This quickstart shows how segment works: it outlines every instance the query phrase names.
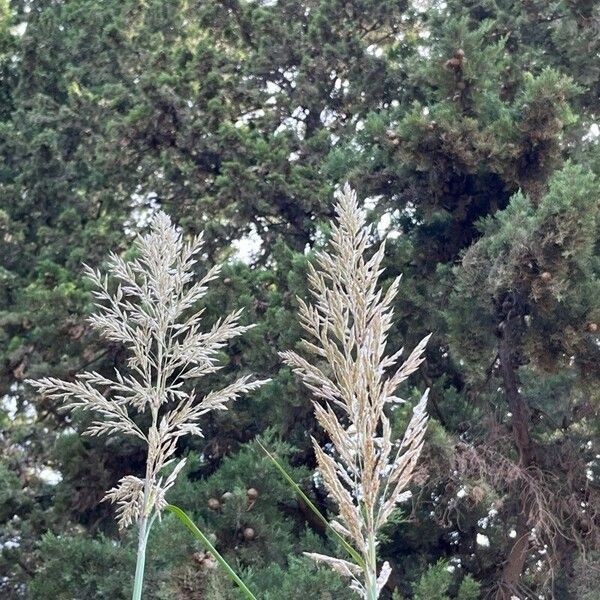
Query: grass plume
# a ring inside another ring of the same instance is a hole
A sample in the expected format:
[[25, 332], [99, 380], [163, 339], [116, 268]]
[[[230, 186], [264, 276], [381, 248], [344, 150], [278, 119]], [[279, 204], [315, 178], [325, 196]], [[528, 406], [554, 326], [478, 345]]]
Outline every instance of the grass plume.
[[338, 517], [331, 522], [332, 527], [354, 546], [362, 557], [362, 564], [313, 553], [308, 555], [351, 579], [351, 586], [360, 596], [369, 600], [377, 599], [391, 572], [390, 566], [386, 561], [378, 572], [376, 552], [378, 533], [407, 492], [421, 451], [427, 424], [427, 390], [417, 404], [402, 440], [395, 442], [391, 439], [391, 426], [384, 409], [389, 405], [403, 401], [395, 395], [397, 388], [424, 360], [423, 353], [429, 336], [425, 337], [398, 367], [403, 350], [386, 356], [386, 343], [393, 316], [392, 302], [397, 294], [400, 278], [395, 279], [384, 294], [379, 285], [384, 244], [367, 261], [366, 254], [369, 247], [369, 232], [353, 191], [346, 183], [336, 205], [337, 218], [331, 229], [330, 252], [317, 252], [316, 267], [309, 266], [308, 279], [314, 303], [308, 304], [300, 300], [299, 320], [308, 337], [302, 342], [305, 350], [316, 357], [314, 364], [291, 350], [281, 353], [282, 358], [301, 378], [313, 395], [316, 419], [330, 439], [335, 453], [329, 454], [313, 439], [318, 467], [328, 491], [338, 507]]
[[[242, 334], [251, 327], [239, 324], [241, 310], [227, 315], [206, 331], [201, 328], [203, 311], [194, 309], [207, 292], [208, 284], [218, 276], [220, 267], [215, 265], [202, 279], [194, 281], [194, 266], [203, 246], [202, 234], [186, 242], [165, 212], [158, 212], [152, 221], [149, 233], [138, 237], [135, 244], [137, 258], [127, 261], [113, 253], [109, 256], [107, 274], [88, 267], [86, 271], [95, 288], [96, 312], [89, 319], [90, 325], [106, 340], [123, 344], [129, 351], [126, 373], [115, 370], [112, 379], [93, 371], [77, 374], [73, 382], [49, 377], [30, 382], [42, 395], [63, 402], [62, 409], [91, 411], [97, 417], [85, 432], [90, 435], [122, 434], [138, 438], [147, 448], [146, 472], [143, 478], [133, 475], [124, 476], [114, 488], [107, 492], [105, 498], [116, 504], [119, 528], [125, 528], [134, 523], [139, 525], [138, 561], [133, 598], [140, 598], [146, 542], [152, 521], [167, 507], [166, 495], [185, 463], [185, 459], [178, 460], [167, 477], [160, 475], [164, 468], [174, 464], [178, 440], [184, 435], [202, 435], [200, 424], [202, 417], [209, 411], [226, 409], [229, 402], [266, 383], [246, 376], [225, 387], [200, 397], [187, 383], [219, 370], [218, 354], [231, 339]], [[150, 416], [148, 429], [142, 429], [135, 417], [144, 413]]]

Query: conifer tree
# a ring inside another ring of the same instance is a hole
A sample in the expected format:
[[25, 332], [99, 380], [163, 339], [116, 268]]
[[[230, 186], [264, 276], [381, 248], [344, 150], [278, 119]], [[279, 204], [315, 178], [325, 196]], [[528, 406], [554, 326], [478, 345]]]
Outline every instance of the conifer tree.
[[[430, 565], [448, 559], [456, 574], [446, 595], [453, 596], [462, 572], [471, 573], [486, 591], [523, 586], [569, 600], [594, 596], [593, 551], [597, 546], [597, 329], [597, 205], [598, 145], [596, 141], [600, 72], [597, 2], [526, 2], [507, 0], [405, 2], [374, 0], [327, 0], [259, 2], [240, 0], [117, 2], [0, 1], [0, 425], [0, 476], [8, 493], [0, 496], [1, 573], [0, 596], [21, 599], [26, 589], [70, 590], [66, 581], [51, 583], [50, 557], [65, 556], [71, 582], [82, 570], [76, 559], [92, 556], [114, 573], [121, 558], [114, 551], [110, 511], [97, 500], [126, 473], [139, 471], [144, 458], [128, 443], [81, 442], [71, 429], [84, 430], [86, 421], [65, 422], [53, 402], [34, 400], [21, 381], [50, 373], [66, 379], [85, 368], [108, 374], [125, 363], [121, 345], [103, 346], [84, 323], [92, 304], [79, 267], [82, 261], [98, 268], [109, 249], [126, 256], [147, 212], [163, 207], [189, 233], [207, 232], [207, 261], [232, 260], [206, 301], [207, 321], [240, 306], [257, 327], [227, 349], [231, 364], [206, 384], [227, 386], [238, 369], [269, 375], [274, 381], [252, 399], [239, 402], [226, 422], [216, 417], [205, 425], [206, 438], [183, 449], [199, 459], [186, 470], [189, 503], [224, 473], [236, 474], [240, 503], [213, 512], [202, 498], [195, 514], [222, 535], [234, 527], [223, 549], [265, 581], [265, 590], [318, 590], [345, 598], [341, 583], [287, 557], [300, 551], [307, 521], [314, 552], [328, 553], [306, 508], [273, 491], [277, 504], [268, 503], [252, 473], [263, 473], [260, 458], [247, 455], [249, 441], [270, 426], [292, 446], [288, 455], [304, 488], [324, 511], [328, 501], [307, 473], [315, 466], [306, 432], [323, 441], [311, 413], [309, 397], [276, 355], [299, 341], [295, 296], [306, 297], [306, 253], [327, 238], [331, 193], [336, 183], [348, 179], [366, 203], [376, 236], [388, 237], [383, 262], [388, 277], [405, 276], [395, 306], [399, 324], [389, 331], [390, 348], [411, 347], [433, 330], [427, 361], [402, 392], [429, 387], [428, 481], [414, 500], [411, 523], [392, 523], [380, 549], [393, 568], [388, 586], [409, 598]], [[227, 595], [227, 585], [197, 570], [192, 547], [178, 546], [183, 571], [167, 560], [154, 575], [162, 594]], [[246, 264], [235, 263], [232, 243], [247, 234], [261, 244]], [[237, 527], [239, 513], [252, 520], [258, 553]], [[541, 514], [547, 526], [540, 538], [520, 536]], [[262, 494], [252, 510], [246, 511], [245, 490], [254, 487]], [[281, 558], [272, 571], [261, 561], [268, 548]], [[118, 582], [109, 577], [99, 588], [118, 598]], [[43, 480], [50, 466], [63, 476], [56, 486]], [[409, 416], [398, 410], [392, 426], [401, 429]], [[542, 541], [553, 528], [555, 545]], [[47, 529], [62, 537], [40, 538]], [[524, 480], [535, 494], [521, 493]]]

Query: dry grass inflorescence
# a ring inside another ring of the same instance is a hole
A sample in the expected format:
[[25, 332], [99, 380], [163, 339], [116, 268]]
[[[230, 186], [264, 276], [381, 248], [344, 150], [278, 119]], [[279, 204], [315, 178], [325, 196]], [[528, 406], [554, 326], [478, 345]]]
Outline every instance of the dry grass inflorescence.
[[[229, 401], [266, 383], [244, 376], [224, 388], [199, 398], [188, 382], [219, 370], [218, 354], [228, 341], [252, 327], [239, 324], [240, 311], [227, 315], [206, 332], [201, 328], [202, 311], [194, 310], [207, 291], [207, 284], [218, 276], [219, 267], [213, 267], [201, 280], [194, 282], [194, 267], [202, 247], [202, 235], [186, 242], [165, 213], [155, 215], [149, 233], [136, 239], [136, 258], [128, 261], [114, 254], [109, 257], [107, 274], [85, 267], [94, 286], [97, 311], [88, 321], [105, 339], [124, 345], [130, 352], [126, 370], [110, 378], [93, 371], [78, 374], [72, 382], [49, 377], [30, 382], [40, 393], [63, 403], [63, 409], [90, 411], [99, 417], [87, 429], [88, 435], [121, 434], [137, 437], [147, 448], [146, 476], [127, 475], [104, 498], [116, 503], [119, 526], [139, 525], [138, 551], [133, 600], [141, 599], [146, 543], [153, 521], [167, 506], [207, 547], [249, 598], [255, 597], [181, 509], [167, 505], [166, 495], [186, 462], [183, 458], [173, 466], [178, 439], [186, 435], [201, 435], [200, 422], [203, 415], [212, 410], [225, 410]], [[387, 561], [377, 570], [378, 534], [399, 504], [406, 497], [422, 449], [427, 423], [427, 390], [416, 405], [402, 440], [393, 440], [386, 408], [404, 401], [396, 395], [399, 386], [421, 365], [428, 337], [424, 338], [402, 363], [403, 350], [386, 355], [387, 336], [393, 320], [392, 304], [398, 290], [399, 277], [384, 292], [379, 284], [384, 243], [368, 258], [370, 233], [353, 191], [346, 185], [336, 204], [337, 220], [331, 228], [331, 252], [316, 253], [317, 268], [310, 266], [308, 276], [314, 304], [300, 301], [300, 322], [310, 338], [302, 341], [305, 349], [316, 357], [315, 365], [291, 350], [280, 355], [299, 374], [313, 395], [316, 419], [330, 439], [332, 451], [328, 453], [313, 439], [319, 470], [340, 514], [329, 524], [342, 539], [354, 562], [314, 553], [308, 555], [351, 579], [351, 588], [366, 600], [376, 600], [392, 571]], [[167, 476], [160, 475], [167, 466], [173, 467]]]
[[[186, 241], [165, 213], [160, 212], [153, 218], [149, 234], [138, 237], [135, 246], [137, 258], [127, 261], [113, 253], [109, 258], [107, 275], [86, 266], [87, 275], [95, 287], [96, 313], [89, 318], [89, 323], [106, 340], [123, 344], [130, 352], [126, 373], [116, 370], [112, 379], [94, 371], [79, 373], [73, 382], [47, 377], [30, 383], [45, 396], [62, 402], [64, 409], [89, 411], [100, 417], [87, 428], [88, 435], [123, 434], [137, 438], [147, 447], [146, 473], [143, 478], [131, 475], [122, 478], [116, 487], [107, 492], [105, 499], [116, 503], [119, 528], [125, 528], [136, 522], [139, 526], [138, 570], [143, 568], [143, 556], [151, 522], [168, 506], [165, 497], [185, 463], [185, 459], [179, 460], [166, 477], [160, 473], [173, 462], [179, 438], [186, 435], [202, 435], [199, 422], [208, 411], [227, 409], [227, 402], [266, 383], [246, 375], [224, 388], [199, 397], [189, 382], [219, 370], [218, 355], [230, 339], [242, 334], [251, 327], [239, 324], [240, 311], [229, 314], [205, 331], [201, 327], [203, 310], [194, 310], [206, 293], [208, 284], [218, 276], [220, 268], [215, 265], [200, 281], [194, 281], [194, 266], [203, 246], [202, 235]], [[146, 429], [137, 423], [150, 421]]]
[[386, 341], [393, 317], [392, 303], [397, 293], [400, 279], [395, 279], [384, 294], [379, 284], [384, 243], [367, 259], [370, 233], [353, 191], [346, 184], [336, 206], [337, 220], [331, 229], [330, 252], [317, 252], [316, 267], [309, 267], [309, 283], [315, 303], [307, 304], [300, 300], [300, 321], [309, 338], [303, 341], [304, 350], [317, 357], [313, 364], [293, 351], [282, 352], [282, 357], [299, 375], [313, 394], [316, 419], [330, 439], [334, 452], [328, 453], [313, 439], [319, 470], [339, 513], [330, 525], [359, 552], [363, 560], [353, 562], [313, 553], [312, 558], [351, 578], [351, 586], [362, 597], [373, 600], [378, 597], [392, 570], [387, 562], [377, 571], [377, 553], [378, 533], [407, 493], [422, 447], [427, 424], [427, 390], [415, 408], [402, 440], [393, 442], [386, 407], [402, 402], [395, 394], [400, 384], [420, 366], [429, 336], [423, 339], [406, 359], [398, 366], [403, 350], [386, 356]]

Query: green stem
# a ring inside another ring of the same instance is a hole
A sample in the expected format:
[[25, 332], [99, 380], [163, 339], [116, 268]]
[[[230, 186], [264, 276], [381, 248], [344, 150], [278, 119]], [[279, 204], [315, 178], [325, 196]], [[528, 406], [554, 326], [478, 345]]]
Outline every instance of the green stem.
[[375, 535], [369, 535], [367, 543], [368, 547], [368, 554], [365, 563], [365, 576], [366, 600], [378, 600], [377, 579], [377, 565], [376, 552]]
[[172, 505], [167, 505], [166, 510], [172, 512], [192, 533], [203, 545], [208, 552], [210, 552], [232, 580], [235, 582], [249, 600], [257, 600], [256, 598], [209, 540], [192, 521], [183, 510], [176, 506]]
[[138, 539], [138, 545], [136, 567], [132, 600], [141, 600], [142, 594], [144, 576], [146, 549], [148, 539], [151, 528], [156, 517], [155, 513], [149, 520], [148, 517], [143, 517], [140, 521]]

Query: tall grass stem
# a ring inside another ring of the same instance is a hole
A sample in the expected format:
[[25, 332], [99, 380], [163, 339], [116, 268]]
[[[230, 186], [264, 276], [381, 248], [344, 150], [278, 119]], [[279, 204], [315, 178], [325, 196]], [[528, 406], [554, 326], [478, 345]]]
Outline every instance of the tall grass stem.
[[153, 524], [156, 517], [156, 512], [149, 520], [146, 516], [140, 520], [139, 529], [136, 567], [132, 600], [141, 600], [142, 596], [144, 576], [146, 551], [148, 538]]

